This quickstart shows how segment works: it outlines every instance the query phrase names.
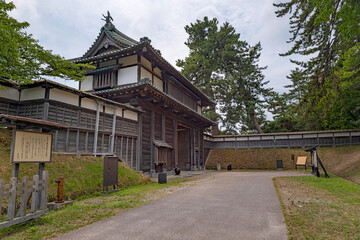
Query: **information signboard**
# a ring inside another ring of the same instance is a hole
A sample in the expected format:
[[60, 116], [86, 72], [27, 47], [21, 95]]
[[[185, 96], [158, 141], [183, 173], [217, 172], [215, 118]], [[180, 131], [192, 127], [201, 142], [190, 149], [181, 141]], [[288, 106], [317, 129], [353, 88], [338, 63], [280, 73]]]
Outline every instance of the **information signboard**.
[[15, 135], [14, 145], [13, 146], [12, 163], [47, 163], [51, 162], [52, 138], [52, 134], [50, 133], [35, 132], [29, 131], [24, 131], [16, 130]]

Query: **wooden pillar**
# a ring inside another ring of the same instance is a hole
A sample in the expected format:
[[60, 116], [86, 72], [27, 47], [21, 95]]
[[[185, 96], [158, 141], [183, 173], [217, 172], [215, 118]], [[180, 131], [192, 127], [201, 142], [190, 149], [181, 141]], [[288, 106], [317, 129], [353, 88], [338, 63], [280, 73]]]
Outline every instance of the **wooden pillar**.
[[177, 120], [173, 120], [173, 125], [174, 129], [173, 127], [174, 139], [174, 156], [175, 154], [174, 159], [175, 167], [178, 167], [179, 166], [178, 153], [178, 135], [177, 126], [178, 128]]
[[201, 155], [200, 146], [201, 146], [200, 143], [200, 129], [197, 129], [197, 134], [198, 138], [197, 145], [198, 152], [197, 157], [197, 167], [200, 168], [200, 159], [201, 161], [200, 157]]
[[131, 150], [130, 157], [131, 161], [130, 159], [131, 163], [131, 167], [134, 168], [133, 163], [133, 158], [134, 144], [134, 138], [131, 138]]
[[205, 155], [205, 147], [204, 143], [205, 145], [204, 138], [204, 130], [202, 129], [201, 135], [202, 147], [201, 152], [202, 150], [202, 157], [203, 169], [205, 169], [205, 160], [206, 162]]
[[128, 157], [129, 153], [129, 137], [127, 137], [126, 144], [126, 157], [125, 157], [127, 165], [129, 165]]
[[110, 150], [111, 154], [114, 154], [115, 135], [116, 123], [116, 110], [118, 109], [114, 108], [113, 117], [112, 132], [111, 139]]
[[69, 139], [70, 131], [71, 130], [67, 129], [66, 136], [65, 147], [65, 151], [68, 152], [69, 152]]
[[88, 152], [88, 137], [89, 133], [87, 130], [85, 137], [85, 152]]
[[58, 146], [58, 130], [55, 131], [54, 142], [54, 150], [57, 151], [58, 149], [57, 144]]
[[165, 138], [166, 129], [166, 125], [165, 127], [166, 121], [166, 117], [163, 115], [161, 115], [161, 121], [162, 119], [161, 128], [161, 137], [162, 141], [166, 142], [166, 136]]
[[80, 151], [79, 150], [79, 143], [80, 133], [78, 129], [76, 139], [76, 152]]
[[98, 102], [96, 116], [95, 128], [94, 137], [94, 142], [93, 153], [95, 157], [97, 153], [97, 147], [98, 133], [99, 127], [100, 111], [100, 102]]
[[49, 102], [48, 102], [50, 94], [50, 89], [51, 88], [47, 87], [45, 89], [45, 101], [43, 105], [43, 120], [47, 120], [48, 119], [49, 107]]
[[138, 113], [138, 135], [136, 147], [137, 152], [136, 153], [136, 170], [139, 171], [141, 170], [142, 154], [142, 138], [143, 140], [142, 133], [142, 114], [140, 113]]
[[137, 81], [140, 82], [141, 78], [141, 57], [138, 53], [137, 58], [137, 66], [138, 68], [137, 71], [138, 69], [137, 74]]
[[151, 166], [150, 167], [150, 171], [154, 170], [154, 149], [153, 142], [154, 138], [155, 122], [155, 115], [154, 111], [151, 111], [150, 116], [151, 114], [150, 121], [150, 162]]

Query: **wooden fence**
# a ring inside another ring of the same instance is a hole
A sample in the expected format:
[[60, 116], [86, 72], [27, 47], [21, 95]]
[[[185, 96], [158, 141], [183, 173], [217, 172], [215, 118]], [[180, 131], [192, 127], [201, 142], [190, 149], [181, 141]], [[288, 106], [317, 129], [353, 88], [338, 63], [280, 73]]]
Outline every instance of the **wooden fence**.
[[[23, 177], [22, 182], [18, 184], [18, 179], [14, 177], [10, 179], [10, 184], [5, 185], [0, 178], [0, 207], [2, 206], [4, 198], [8, 197], [7, 210], [6, 220], [3, 222], [2, 213], [0, 210], [0, 229], [1, 229], [17, 224], [39, 217], [44, 214], [48, 211], [47, 206], [48, 184], [48, 172], [44, 170], [43, 175], [43, 179], [39, 180], [38, 174], [33, 177], [33, 181], [29, 181], [27, 176]], [[30, 207], [28, 206], [30, 197], [31, 197]]]
[[259, 134], [228, 136], [213, 136], [207, 135], [205, 138], [205, 148], [210, 149], [218, 148], [229, 149], [240, 149], [263, 148], [273, 148], [304, 147], [308, 147], [316, 145], [323, 146], [339, 146], [360, 144], [360, 129], [356, 129], [352, 130], [344, 130], [322, 131], [301, 132], [285, 133]]

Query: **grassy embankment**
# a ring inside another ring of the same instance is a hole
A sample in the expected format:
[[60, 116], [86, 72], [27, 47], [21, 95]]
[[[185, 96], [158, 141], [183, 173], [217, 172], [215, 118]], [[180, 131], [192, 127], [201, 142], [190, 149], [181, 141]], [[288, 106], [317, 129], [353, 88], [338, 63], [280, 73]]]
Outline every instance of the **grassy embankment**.
[[285, 177], [275, 178], [274, 182], [281, 204], [289, 233], [289, 239], [360, 239], [360, 186], [342, 178], [331, 175], [331, 178], [301, 177]]
[[[103, 162], [101, 158], [97, 158], [90, 156], [83, 156], [79, 158], [74, 155], [67, 155], [53, 154], [52, 158], [52, 162], [45, 165], [45, 169], [49, 171], [49, 201], [55, 200], [57, 195], [57, 184], [54, 182], [62, 175], [64, 179], [64, 199], [74, 199], [79, 198], [84, 195], [93, 194], [98, 194], [102, 191], [103, 177]], [[9, 183], [12, 172], [12, 166], [10, 163], [10, 153], [11, 135], [10, 131], [0, 128], [0, 179], [4, 180], [6, 184]], [[118, 182], [120, 187], [123, 188], [139, 184], [145, 184], [149, 182], [149, 178], [145, 175], [141, 174], [130, 168], [126, 164], [119, 162]], [[20, 166], [19, 175], [20, 181], [26, 174], [31, 180], [33, 175], [38, 175], [38, 164], [30, 163], [22, 163]]]
[[[222, 168], [226, 168], [230, 163], [234, 169], [276, 169], [276, 159], [282, 159], [285, 171], [286, 170], [295, 168], [295, 162], [298, 156], [308, 156], [308, 163], [310, 163], [310, 155], [301, 148], [271, 148], [267, 149], [212, 149], [205, 165], [207, 169], [216, 169], [216, 164], [220, 161]], [[333, 147], [322, 147], [318, 148], [318, 154], [327, 171], [356, 183], [360, 184], [360, 145], [355, 146]], [[290, 157], [294, 154], [294, 162]]]

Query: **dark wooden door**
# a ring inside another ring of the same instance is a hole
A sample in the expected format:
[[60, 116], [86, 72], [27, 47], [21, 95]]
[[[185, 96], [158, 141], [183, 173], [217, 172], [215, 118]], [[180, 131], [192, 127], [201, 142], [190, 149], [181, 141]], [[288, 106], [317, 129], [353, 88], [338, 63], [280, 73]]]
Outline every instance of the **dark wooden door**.
[[189, 129], [183, 128], [182, 129], [178, 129], [178, 157], [179, 167], [183, 170], [190, 170], [190, 133]]

